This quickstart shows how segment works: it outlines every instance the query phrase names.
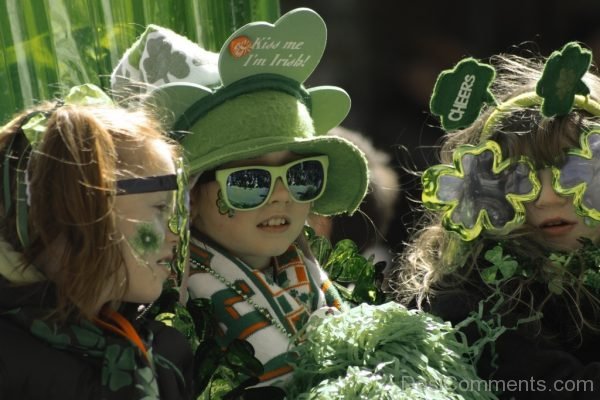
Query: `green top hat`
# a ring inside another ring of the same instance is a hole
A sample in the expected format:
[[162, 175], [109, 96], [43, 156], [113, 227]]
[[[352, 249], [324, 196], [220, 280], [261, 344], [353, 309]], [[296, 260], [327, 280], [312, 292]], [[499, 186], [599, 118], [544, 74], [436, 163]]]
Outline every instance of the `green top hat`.
[[315, 202], [314, 211], [319, 214], [330, 215], [355, 212], [366, 193], [368, 182], [367, 164], [363, 153], [352, 143], [344, 139], [325, 134], [344, 119], [350, 109], [350, 98], [344, 90], [331, 86], [316, 87], [306, 90], [302, 84], [315, 69], [324, 51], [326, 40], [326, 27], [321, 17], [311, 9], [301, 8], [289, 12], [273, 24], [262, 22], [250, 23], [233, 33], [223, 46], [219, 55], [205, 51], [195, 44], [167, 29], [150, 25], [141, 37], [125, 54], [112, 76], [113, 89], [118, 93], [142, 82], [149, 88], [151, 102], [166, 112], [167, 124], [172, 127], [173, 134], [184, 147], [191, 174], [197, 174], [231, 161], [256, 157], [269, 152], [284, 150], [306, 155], [325, 154], [330, 160], [328, 184], [324, 194]]

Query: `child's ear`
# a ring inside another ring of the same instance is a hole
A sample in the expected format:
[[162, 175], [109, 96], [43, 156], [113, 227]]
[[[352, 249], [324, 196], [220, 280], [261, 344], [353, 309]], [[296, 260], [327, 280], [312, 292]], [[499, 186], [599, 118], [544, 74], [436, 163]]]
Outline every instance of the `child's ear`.
[[201, 184], [196, 184], [191, 188], [189, 193], [190, 199], [190, 222], [194, 223], [193, 222], [198, 215], [199, 213], [199, 208], [195, 206], [199, 203], [201, 194]]

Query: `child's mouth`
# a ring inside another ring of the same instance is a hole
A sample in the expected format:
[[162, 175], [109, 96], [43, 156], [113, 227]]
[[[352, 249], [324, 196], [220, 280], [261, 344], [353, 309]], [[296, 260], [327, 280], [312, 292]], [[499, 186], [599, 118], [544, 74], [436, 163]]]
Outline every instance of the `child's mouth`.
[[257, 225], [260, 229], [271, 231], [279, 231], [287, 229], [289, 225], [289, 221], [284, 217], [272, 217], [262, 222]]
[[559, 218], [550, 219], [543, 222], [537, 227], [546, 234], [553, 236], [558, 236], [563, 235], [571, 231], [575, 227], [576, 223], [571, 221], [566, 220]]

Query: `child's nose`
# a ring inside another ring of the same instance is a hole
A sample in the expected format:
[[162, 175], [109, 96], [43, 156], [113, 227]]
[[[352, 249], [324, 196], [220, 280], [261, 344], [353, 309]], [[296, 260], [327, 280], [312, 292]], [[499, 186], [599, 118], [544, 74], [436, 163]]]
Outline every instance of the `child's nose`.
[[568, 200], [567, 198], [556, 193], [552, 185], [552, 173], [550, 168], [546, 168], [539, 171], [538, 175], [541, 185], [540, 192], [538, 198], [534, 202], [535, 207], [543, 207], [556, 206], [565, 204]]
[[270, 203], [277, 202], [287, 202], [291, 201], [291, 196], [289, 192], [283, 182], [281, 178], [277, 178], [272, 194], [269, 200]]

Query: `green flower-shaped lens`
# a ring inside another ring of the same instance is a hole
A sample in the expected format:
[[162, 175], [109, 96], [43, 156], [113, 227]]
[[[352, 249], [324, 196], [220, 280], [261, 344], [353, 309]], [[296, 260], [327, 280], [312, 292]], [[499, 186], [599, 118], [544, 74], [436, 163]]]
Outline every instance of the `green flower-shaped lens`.
[[553, 186], [556, 192], [564, 196], [573, 195], [573, 202], [578, 214], [585, 217], [590, 217], [596, 220], [600, 220], [600, 188], [600, 129], [596, 129], [585, 133], [581, 135], [580, 143], [581, 149], [573, 149], [569, 151], [565, 164], [559, 169], [553, 166]]
[[463, 240], [468, 241], [475, 239], [484, 229], [500, 234], [508, 232], [522, 224], [526, 218], [522, 202], [534, 200], [540, 191], [540, 184], [532, 164], [524, 157], [515, 163], [505, 160], [501, 162], [502, 158], [500, 146], [495, 141], [487, 141], [479, 146], [462, 146], [455, 150], [453, 157], [454, 166], [436, 165], [426, 170], [422, 178], [423, 187], [422, 200], [427, 208], [437, 211], [445, 211], [442, 222], [445, 229], [458, 233]]

